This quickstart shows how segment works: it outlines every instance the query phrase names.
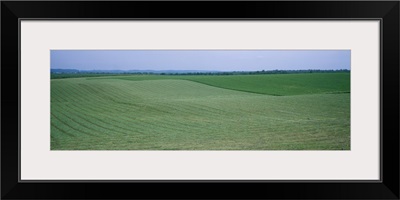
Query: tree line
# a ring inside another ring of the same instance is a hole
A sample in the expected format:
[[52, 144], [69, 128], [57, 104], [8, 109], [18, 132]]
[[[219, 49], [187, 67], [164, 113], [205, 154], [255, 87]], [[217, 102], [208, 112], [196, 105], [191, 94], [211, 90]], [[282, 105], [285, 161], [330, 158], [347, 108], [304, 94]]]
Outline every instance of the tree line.
[[199, 72], [179, 73], [149, 73], [149, 74], [170, 75], [243, 75], [264, 74], [286, 74], [307, 73], [337, 73], [350, 72], [350, 70], [344, 69], [341, 69], [337, 70], [271, 70], [251, 71], [240, 71], [220, 72]]
[[214, 76], [223, 75], [248, 75], [271, 74], [287, 74], [310, 73], [348, 73], [351, 71], [346, 69], [332, 70], [317, 70], [312, 69], [308, 70], [271, 70], [249, 71], [241, 71], [219, 72], [183, 72], [179, 73], [175, 72], [123, 72], [119, 73], [101, 72], [84, 72], [62, 73], [51, 73], [51, 79], [66, 78], [92, 77], [107, 76], [112, 76], [135, 75], [216, 75]]

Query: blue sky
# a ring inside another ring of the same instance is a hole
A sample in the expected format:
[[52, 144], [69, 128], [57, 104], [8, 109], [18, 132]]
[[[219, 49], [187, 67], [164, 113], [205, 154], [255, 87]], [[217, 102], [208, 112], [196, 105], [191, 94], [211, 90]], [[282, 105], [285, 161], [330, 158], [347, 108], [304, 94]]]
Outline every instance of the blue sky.
[[350, 62], [351, 50], [51, 50], [51, 69], [67, 69], [90, 70], [206, 70], [229, 71], [244, 71], [273, 70], [277, 69], [282, 70], [317, 69], [350, 69]]

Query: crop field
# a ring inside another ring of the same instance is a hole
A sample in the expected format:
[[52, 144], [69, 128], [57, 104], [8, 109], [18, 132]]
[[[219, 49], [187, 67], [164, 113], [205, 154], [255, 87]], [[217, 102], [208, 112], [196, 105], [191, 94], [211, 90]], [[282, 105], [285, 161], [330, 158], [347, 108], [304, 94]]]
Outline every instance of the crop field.
[[51, 150], [350, 150], [350, 73], [311, 73], [309, 74], [222, 75], [136, 75], [51, 79]]

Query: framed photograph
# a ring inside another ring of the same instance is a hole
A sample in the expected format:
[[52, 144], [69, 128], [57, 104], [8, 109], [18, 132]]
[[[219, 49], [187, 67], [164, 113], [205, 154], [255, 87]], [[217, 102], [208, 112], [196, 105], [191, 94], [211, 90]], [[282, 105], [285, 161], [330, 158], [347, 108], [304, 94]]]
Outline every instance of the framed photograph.
[[185, 198], [345, 199], [399, 199], [399, 1], [359, 1], [351, 2], [313, 1], [197, 2], [181, 1], [175, 2], [105, 1], [71, 2], [33, 1], [2, 1], [2, 54], [1, 199], [114, 199], [147, 198], [156, 199]]

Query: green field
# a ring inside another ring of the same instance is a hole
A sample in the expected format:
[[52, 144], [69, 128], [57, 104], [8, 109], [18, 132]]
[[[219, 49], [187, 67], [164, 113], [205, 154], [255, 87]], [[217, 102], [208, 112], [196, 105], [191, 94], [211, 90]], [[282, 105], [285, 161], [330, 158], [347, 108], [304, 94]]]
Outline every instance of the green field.
[[305, 74], [228, 75], [139, 75], [71, 78], [51, 80], [51, 150], [350, 150], [350, 73], [311, 73]]

